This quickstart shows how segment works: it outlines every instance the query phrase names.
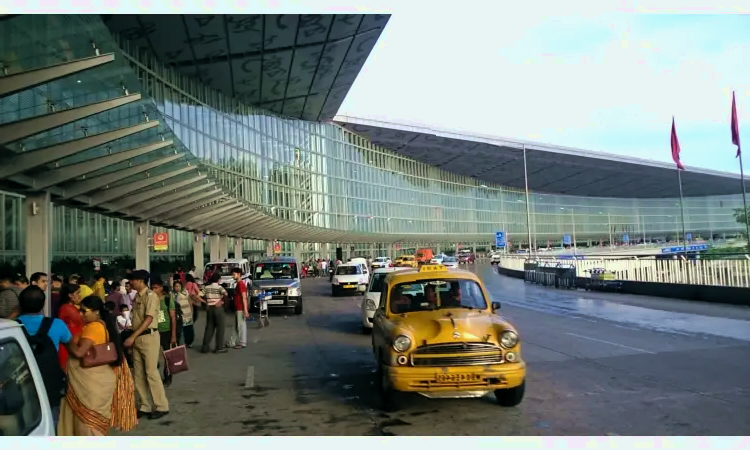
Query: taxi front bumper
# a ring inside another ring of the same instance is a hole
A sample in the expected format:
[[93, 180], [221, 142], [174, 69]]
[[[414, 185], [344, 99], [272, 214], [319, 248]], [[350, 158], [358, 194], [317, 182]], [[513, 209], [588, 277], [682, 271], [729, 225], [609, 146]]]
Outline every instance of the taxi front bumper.
[[457, 397], [468, 396], [463, 394], [474, 393], [478, 396], [498, 389], [507, 389], [519, 386], [524, 382], [526, 375], [526, 365], [524, 361], [481, 366], [431, 367], [396, 366], [387, 366], [387, 373], [389, 377], [391, 387], [397, 391], [419, 393], [428, 397]]

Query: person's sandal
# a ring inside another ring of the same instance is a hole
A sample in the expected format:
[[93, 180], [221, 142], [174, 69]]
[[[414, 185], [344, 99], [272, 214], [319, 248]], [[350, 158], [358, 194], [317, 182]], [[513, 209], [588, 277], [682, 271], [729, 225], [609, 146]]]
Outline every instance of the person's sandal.
[[221, 354], [226, 353], [229, 351], [225, 348], [221, 348], [223, 349], [219, 349], [214, 352], [216, 354]]
[[242, 349], [246, 347], [241, 345], [240, 345], [236, 345], [232, 348], [235, 349]]

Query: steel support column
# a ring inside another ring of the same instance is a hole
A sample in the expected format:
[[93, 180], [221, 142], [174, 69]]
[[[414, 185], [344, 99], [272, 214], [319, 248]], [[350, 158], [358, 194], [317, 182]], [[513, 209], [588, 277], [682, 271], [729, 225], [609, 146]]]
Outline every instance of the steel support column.
[[209, 247], [210, 261], [208, 262], [215, 262], [220, 260], [220, 249], [219, 251], [220, 241], [219, 236], [213, 234], [208, 236], [209, 243]]
[[[51, 272], [51, 257], [53, 210], [49, 192], [28, 194], [25, 198], [24, 202], [26, 217], [26, 246], [25, 248], [27, 277], [36, 272], [41, 272], [50, 276]], [[51, 302], [46, 300], [43, 313], [47, 316], [51, 316]], [[46, 293], [48, 300], [50, 297], [50, 291], [49, 286]]]
[[228, 237], [224, 235], [220, 235], [222, 236], [219, 236], [219, 260], [223, 260], [228, 259]]
[[234, 253], [233, 257], [236, 258], [242, 258], [243, 248], [243, 239], [241, 238], [235, 237], [234, 240]]
[[135, 244], [135, 259], [136, 269], [141, 269], [150, 271], [150, 247], [149, 243], [150, 233], [150, 226], [149, 221], [145, 221], [141, 222], [136, 222], [134, 227], [136, 235]]
[[203, 275], [204, 263], [204, 240], [202, 232], [195, 232], [193, 242], [193, 264], [196, 268], [196, 273], [201, 279]]

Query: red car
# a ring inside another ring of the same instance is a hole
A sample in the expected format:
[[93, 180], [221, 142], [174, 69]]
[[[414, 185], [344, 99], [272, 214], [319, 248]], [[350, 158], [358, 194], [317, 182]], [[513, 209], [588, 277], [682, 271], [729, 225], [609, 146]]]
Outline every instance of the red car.
[[459, 264], [474, 264], [475, 260], [475, 255], [472, 253], [461, 253], [457, 256]]

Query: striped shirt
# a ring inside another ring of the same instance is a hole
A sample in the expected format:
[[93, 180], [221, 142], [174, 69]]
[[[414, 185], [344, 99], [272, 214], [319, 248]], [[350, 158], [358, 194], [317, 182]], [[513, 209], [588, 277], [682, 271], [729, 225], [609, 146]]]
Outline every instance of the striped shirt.
[[226, 290], [216, 282], [205, 287], [204, 290], [205, 299], [208, 306], [215, 306], [224, 296], [228, 295]]

